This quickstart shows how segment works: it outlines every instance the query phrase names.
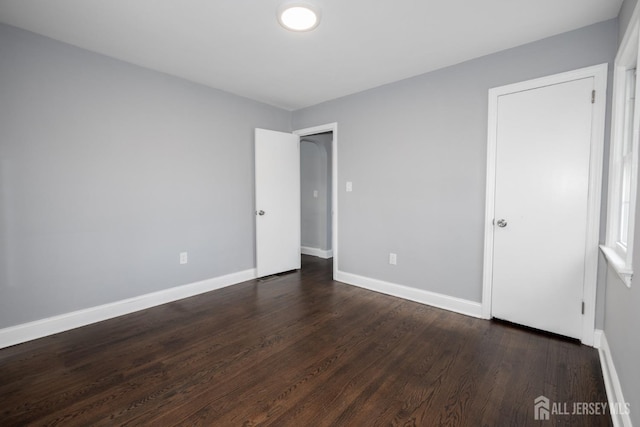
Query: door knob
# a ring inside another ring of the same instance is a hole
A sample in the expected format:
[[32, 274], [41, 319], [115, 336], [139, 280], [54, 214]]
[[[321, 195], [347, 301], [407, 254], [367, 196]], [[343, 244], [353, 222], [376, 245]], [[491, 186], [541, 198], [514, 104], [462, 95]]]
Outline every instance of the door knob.
[[257, 212], [258, 215], [263, 216], [265, 213], [265, 211], [261, 210]]
[[504, 219], [499, 219], [498, 221], [497, 219], [496, 225], [502, 228], [506, 227], [507, 225], [507, 221]]

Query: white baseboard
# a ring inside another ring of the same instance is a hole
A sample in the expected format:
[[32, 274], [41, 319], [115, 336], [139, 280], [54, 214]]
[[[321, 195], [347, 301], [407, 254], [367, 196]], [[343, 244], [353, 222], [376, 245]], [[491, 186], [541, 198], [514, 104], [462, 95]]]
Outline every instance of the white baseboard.
[[17, 344], [109, 319], [196, 295], [236, 284], [256, 278], [256, 269], [247, 270], [176, 287], [106, 304], [59, 315], [6, 328], [0, 330], [0, 349]]
[[[608, 400], [609, 408], [615, 408], [626, 404], [617, 372], [615, 368], [610, 349], [604, 331], [600, 330], [596, 330], [595, 335], [595, 344], [599, 351], [601, 366]], [[614, 411], [610, 411], [612, 420], [614, 427], [632, 427], [632, 425], [629, 413], [614, 413]]]
[[331, 250], [323, 250], [318, 248], [306, 247], [302, 246], [301, 249], [301, 254], [314, 256], [326, 259], [334, 257], [333, 256], [333, 251]]
[[604, 331], [595, 328], [594, 332], [593, 347], [597, 349], [600, 349], [602, 345], [603, 335], [604, 337]]
[[370, 278], [340, 271], [337, 271], [334, 275], [334, 280], [382, 293], [440, 308], [477, 318], [482, 318], [482, 307], [480, 303], [423, 290]]

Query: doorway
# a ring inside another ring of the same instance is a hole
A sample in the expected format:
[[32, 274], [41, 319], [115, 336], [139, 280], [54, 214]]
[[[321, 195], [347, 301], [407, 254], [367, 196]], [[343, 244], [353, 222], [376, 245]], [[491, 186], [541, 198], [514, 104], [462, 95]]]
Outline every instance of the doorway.
[[[339, 264], [338, 239], [338, 126], [336, 122], [293, 131], [293, 134], [298, 135], [301, 141], [301, 170], [302, 166], [302, 150], [313, 151], [322, 158], [319, 142], [321, 142], [327, 159], [326, 164], [326, 203], [317, 203], [321, 196], [321, 189], [308, 187], [305, 194], [301, 194], [301, 209], [305, 209], [303, 198], [308, 197], [313, 202], [315, 198], [315, 213], [326, 218], [325, 236], [326, 248], [319, 251], [313, 251], [314, 240], [307, 240], [303, 237], [301, 241], [301, 252], [325, 258], [333, 258], [333, 275], [335, 276]], [[322, 241], [323, 226], [318, 228], [306, 237], [313, 239], [313, 232], [317, 236], [317, 241]], [[314, 144], [315, 147], [309, 145], [303, 148], [303, 144]], [[304, 224], [301, 228], [301, 233], [305, 233]], [[316, 199], [314, 190], [318, 190]], [[306, 185], [301, 182], [301, 188]], [[305, 220], [301, 215], [301, 222]], [[324, 174], [319, 170], [320, 175]]]
[[333, 132], [328, 132], [301, 137], [300, 141], [301, 221], [301, 254], [314, 256], [326, 259], [332, 258], [332, 234], [331, 229], [332, 203], [332, 148]]

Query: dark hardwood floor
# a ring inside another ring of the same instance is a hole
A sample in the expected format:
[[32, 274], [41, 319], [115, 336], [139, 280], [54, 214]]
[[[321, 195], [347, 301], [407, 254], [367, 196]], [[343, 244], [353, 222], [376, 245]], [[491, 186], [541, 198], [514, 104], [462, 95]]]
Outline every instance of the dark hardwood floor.
[[609, 415], [552, 415], [547, 422], [534, 421], [534, 399], [542, 394], [571, 412], [574, 402], [607, 402], [596, 350], [567, 340], [497, 322], [476, 319], [331, 281], [331, 261], [303, 256], [303, 271], [252, 281], [45, 338], [0, 350], [0, 426], [29, 425], [86, 425], [321, 426], [365, 426], [388, 425], [415, 426], [508, 426], [547, 425], [610, 426]]

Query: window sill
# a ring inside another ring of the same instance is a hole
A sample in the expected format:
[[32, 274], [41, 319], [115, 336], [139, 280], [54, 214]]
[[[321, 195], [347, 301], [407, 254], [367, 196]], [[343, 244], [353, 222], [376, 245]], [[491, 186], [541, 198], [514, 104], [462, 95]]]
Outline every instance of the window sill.
[[627, 267], [624, 259], [612, 248], [604, 245], [600, 245], [600, 249], [604, 255], [608, 263], [616, 272], [625, 285], [630, 288], [633, 274], [633, 270]]

